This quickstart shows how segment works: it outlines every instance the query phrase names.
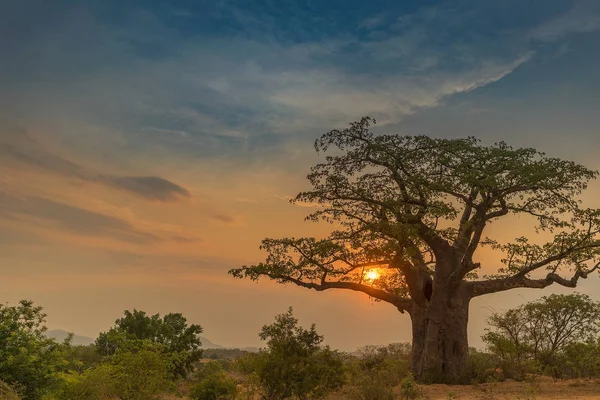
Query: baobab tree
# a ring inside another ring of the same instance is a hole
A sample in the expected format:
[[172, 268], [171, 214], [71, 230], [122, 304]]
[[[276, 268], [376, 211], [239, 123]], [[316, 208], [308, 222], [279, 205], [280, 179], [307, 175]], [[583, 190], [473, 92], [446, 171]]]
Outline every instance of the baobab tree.
[[[300, 238], [265, 239], [261, 246], [267, 253], [265, 262], [229, 271], [234, 277], [256, 279], [262, 277], [315, 290], [344, 289], [362, 292], [375, 299], [392, 304], [402, 313], [408, 313], [412, 322], [412, 371], [420, 381], [454, 383], [463, 381], [468, 375], [468, 350], [467, 327], [470, 300], [475, 297], [518, 288], [543, 289], [553, 284], [572, 287], [598, 268], [600, 260], [600, 210], [583, 208], [578, 197], [597, 173], [573, 162], [550, 157], [532, 148], [514, 148], [502, 142], [487, 147], [474, 138], [442, 139], [423, 136], [375, 135], [368, 129], [375, 120], [366, 117], [342, 130], [331, 130], [315, 142], [317, 152], [334, 152], [312, 168], [308, 176], [312, 189], [298, 194], [292, 202], [320, 203], [320, 207], [306, 219], [333, 223], [334, 229], [326, 239]], [[486, 236], [486, 229], [495, 221], [521, 215], [514, 223], [516, 234], [525, 230], [535, 233], [534, 238], [519, 237], [510, 243], [502, 243]], [[476, 253], [484, 245], [504, 254], [482, 266]]]

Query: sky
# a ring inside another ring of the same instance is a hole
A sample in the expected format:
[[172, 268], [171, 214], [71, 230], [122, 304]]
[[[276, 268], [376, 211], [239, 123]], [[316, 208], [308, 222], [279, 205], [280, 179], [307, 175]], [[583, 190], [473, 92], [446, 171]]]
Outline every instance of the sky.
[[[388, 304], [374, 303], [366, 295], [342, 292], [316, 292], [262, 280], [257, 283], [232, 279], [227, 270], [261, 261], [260, 240], [266, 237], [325, 236], [332, 227], [303, 221], [311, 205], [291, 205], [288, 199], [309, 186], [305, 178], [310, 166], [321, 160], [311, 144], [322, 134], [368, 115], [377, 118], [376, 132], [447, 137], [477, 136], [486, 144], [502, 140], [517, 147], [530, 146], [599, 170], [600, 120], [600, 2], [593, 0], [470, 1], [298, 0], [129, 1], [1, 0], [0, 31], [0, 301], [13, 303], [26, 297], [45, 307], [50, 327], [93, 337], [107, 328], [127, 309], [137, 308], [150, 313], [182, 312], [191, 322], [203, 325], [205, 337], [226, 346], [256, 346], [260, 328], [292, 305], [302, 324], [315, 323], [329, 345], [349, 351], [364, 345], [409, 341], [410, 320]], [[475, 299], [471, 302], [470, 343], [478, 346], [490, 314], [562, 289], [553, 287], [544, 291], [526, 290], [506, 292]], [[583, 200], [588, 207], [600, 207], [600, 183], [593, 181]], [[525, 225], [514, 224], [498, 228], [501, 235], [512, 237], [535, 233]], [[597, 276], [582, 282], [578, 290], [600, 300]], [[499, 260], [483, 256], [484, 267], [494, 268]]]

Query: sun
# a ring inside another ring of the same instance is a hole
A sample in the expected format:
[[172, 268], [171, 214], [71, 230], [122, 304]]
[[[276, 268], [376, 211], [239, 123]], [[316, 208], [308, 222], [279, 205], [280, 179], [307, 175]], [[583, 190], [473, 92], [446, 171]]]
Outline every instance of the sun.
[[380, 275], [376, 270], [368, 270], [370, 271], [366, 272], [365, 276], [367, 280], [372, 281], [378, 279]]

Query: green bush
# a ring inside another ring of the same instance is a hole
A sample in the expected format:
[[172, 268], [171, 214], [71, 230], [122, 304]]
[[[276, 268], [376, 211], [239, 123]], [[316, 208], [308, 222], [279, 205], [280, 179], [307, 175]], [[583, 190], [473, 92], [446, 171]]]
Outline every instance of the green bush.
[[501, 380], [503, 379], [503, 375], [499, 366], [499, 361], [498, 357], [490, 353], [480, 351], [474, 348], [469, 348], [469, 354], [470, 372], [473, 382], [478, 383], [482, 383]]
[[100, 364], [81, 373], [70, 373], [62, 375], [62, 385], [50, 398], [58, 400], [70, 400], [74, 399], [89, 400], [101, 400], [117, 398], [123, 400], [149, 400], [158, 398], [160, 394], [172, 388], [169, 369], [170, 363], [160, 351], [149, 345], [136, 352], [119, 351], [105, 363]]
[[195, 379], [199, 381], [211, 377], [224, 374], [225, 370], [220, 362], [212, 360], [207, 362], [199, 364], [197, 368], [198, 368], [194, 375]]
[[63, 369], [66, 364], [64, 353], [68, 347], [68, 343], [59, 343], [45, 336], [45, 316], [41, 307], [34, 306], [34, 302], [22, 300], [17, 306], [7, 306], [0, 303], [0, 379], [11, 386], [26, 400], [34, 400], [39, 399], [59, 382], [56, 374]]
[[191, 400], [230, 400], [235, 399], [238, 391], [236, 382], [224, 374], [220, 375], [215, 375], [204, 379], [192, 388], [190, 395]]
[[415, 379], [411, 372], [400, 382], [400, 389], [402, 398], [408, 400], [416, 399], [418, 395], [418, 387]]
[[259, 337], [267, 342], [267, 348], [258, 353], [243, 357], [243, 362], [237, 363], [237, 369], [248, 375], [254, 374], [261, 389], [263, 398], [271, 400], [278, 400], [293, 397], [301, 399], [321, 397], [332, 391], [340, 389], [344, 382], [344, 370], [341, 355], [337, 352], [321, 346], [323, 339], [316, 331], [314, 325], [309, 329], [301, 328], [290, 307], [287, 313], [276, 316], [275, 323], [263, 327]]
[[580, 343], [573, 343], [567, 346], [560, 355], [554, 372], [558, 377], [565, 378], [591, 378], [600, 376], [600, 338]]
[[349, 362], [350, 385], [348, 388], [350, 396], [358, 400], [390, 400], [395, 398], [394, 389], [409, 372], [410, 344], [399, 343], [386, 346], [367, 346], [359, 350], [357, 357], [352, 357]]
[[67, 363], [64, 366], [64, 372], [74, 372], [81, 373], [100, 364], [103, 360], [103, 356], [99, 354], [95, 345], [91, 344], [89, 345], [76, 345], [68, 347], [65, 351], [65, 358]]
[[232, 367], [233, 370], [243, 374], [244, 378], [241, 383], [242, 391], [241, 395], [248, 400], [254, 400], [254, 399], [260, 388], [260, 379], [257, 372], [260, 354], [254, 353], [247, 353], [233, 362]]
[[237, 385], [235, 381], [228, 377], [221, 363], [214, 361], [201, 364], [196, 374], [196, 378], [200, 382], [192, 388], [190, 395], [192, 400], [225, 400], [234, 399], [237, 394]]
[[122, 400], [148, 400], [157, 398], [159, 394], [171, 388], [172, 386], [170, 369], [171, 367], [171, 361], [159, 350], [149, 347], [136, 352], [122, 352], [118, 351], [113, 357], [111, 361], [114, 371], [114, 379], [116, 392]]
[[61, 376], [62, 380], [62, 384], [59, 389], [48, 398], [54, 400], [69, 400], [73, 399], [88, 400], [100, 400], [111, 399], [117, 396], [117, 390], [115, 386], [115, 370], [113, 365], [109, 364], [101, 364], [93, 368], [87, 370], [83, 373], [78, 373], [64, 374]]
[[359, 373], [353, 372], [351, 380], [351, 384], [348, 389], [350, 397], [357, 400], [395, 400], [394, 387], [387, 378], [387, 374], [380, 371], [375, 372], [368, 375], [361, 371]]

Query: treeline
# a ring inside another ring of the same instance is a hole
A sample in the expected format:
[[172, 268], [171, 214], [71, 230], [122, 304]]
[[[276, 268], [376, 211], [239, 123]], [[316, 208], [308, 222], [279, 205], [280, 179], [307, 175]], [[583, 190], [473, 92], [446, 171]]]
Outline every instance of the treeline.
[[118, 399], [154, 399], [160, 392], [176, 390], [178, 380], [187, 378], [195, 362], [201, 359], [202, 354], [199, 336], [203, 329], [197, 325], [189, 325], [181, 314], [171, 313], [161, 318], [158, 314], [150, 316], [139, 310], [128, 311], [106, 332], [101, 333], [94, 344], [87, 346], [76, 346], [71, 344], [71, 336], [61, 343], [46, 336], [45, 315], [40, 307], [29, 301], [22, 301], [16, 306], [0, 305], [0, 381], [4, 382], [0, 388], [0, 399], [21, 396], [25, 400]]
[[[269, 400], [321, 398], [333, 391], [341, 391], [345, 397], [357, 400], [392, 400], [400, 394], [403, 398], [416, 398], [419, 390], [409, 370], [410, 344], [393, 344], [386, 346], [368, 346], [353, 354], [340, 352], [323, 345], [323, 338], [312, 325], [308, 330], [300, 326], [291, 309], [275, 318], [274, 323], [263, 327], [259, 335], [265, 346], [257, 353], [231, 350], [213, 351], [203, 355], [200, 342], [201, 326], [188, 323], [182, 314], [150, 315], [138, 310], [126, 311], [108, 331], [101, 333], [94, 344], [86, 346], [72, 345], [70, 338], [61, 343], [47, 337], [43, 310], [28, 300], [14, 306], [0, 305], [0, 398], [11, 400], [86, 400], [143, 400], [159, 399], [166, 394], [196, 400], [264, 399]], [[508, 379], [526, 379], [532, 374], [542, 374], [558, 378], [583, 378], [600, 377], [600, 304], [581, 294], [548, 296], [502, 313], [494, 313], [489, 320], [489, 327], [484, 337], [486, 351], [471, 349], [471, 378], [474, 383]]]

